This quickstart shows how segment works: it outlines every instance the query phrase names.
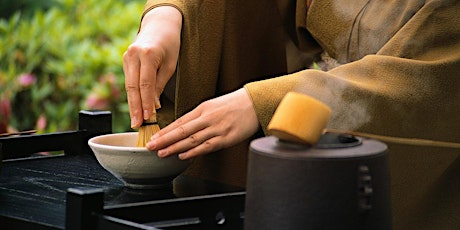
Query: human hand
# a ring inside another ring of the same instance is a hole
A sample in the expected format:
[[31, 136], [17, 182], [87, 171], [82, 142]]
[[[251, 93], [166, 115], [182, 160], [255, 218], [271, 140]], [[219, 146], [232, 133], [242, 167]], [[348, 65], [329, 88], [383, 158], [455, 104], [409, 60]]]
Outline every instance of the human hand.
[[134, 42], [128, 48], [123, 57], [123, 67], [125, 75], [125, 86], [127, 93], [132, 128], [137, 128], [142, 124], [143, 120], [147, 119], [152, 115], [153, 109], [161, 107], [159, 98], [166, 84], [172, 76], [176, 68], [180, 45], [180, 39], [182, 23], [182, 15], [176, 8], [168, 6], [162, 6], [150, 10], [144, 17], [141, 24], [141, 28]]
[[150, 150], [158, 150], [158, 156], [164, 157], [179, 153], [179, 159], [186, 159], [212, 152], [228, 147], [232, 146], [250, 137], [257, 132], [259, 126], [257, 117], [251, 100], [246, 90], [243, 88], [233, 92], [211, 100], [205, 101], [193, 110], [178, 119], [152, 136], [151, 141], [147, 143], [146, 147]]

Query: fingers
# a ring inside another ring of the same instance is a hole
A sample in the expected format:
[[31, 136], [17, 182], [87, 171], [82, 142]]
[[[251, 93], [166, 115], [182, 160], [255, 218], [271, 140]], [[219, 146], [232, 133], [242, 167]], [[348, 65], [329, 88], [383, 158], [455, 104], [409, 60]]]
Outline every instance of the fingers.
[[154, 104], [156, 95], [155, 93], [156, 85], [156, 80], [157, 76], [156, 73], [158, 68], [161, 61], [158, 57], [158, 55], [153, 54], [151, 51], [147, 50], [140, 53], [139, 56], [141, 63], [140, 67], [139, 86], [140, 95], [141, 99], [143, 119], [146, 120], [151, 116], [154, 108]]
[[123, 57], [123, 66], [125, 74], [125, 82], [131, 119], [131, 128], [138, 128], [142, 123], [142, 121], [147, 119], [152, 115], [154, 107], [156, 109], [161, 107], [159, 100], [160, 95], [163, 91], [165, 86], [173, 74], [176, 67], [175, 61], [165, 62], [165, 54], [163, 50], [155, 47], [144, 48], [140, 46], [131, 45], [125, 53]]
[[193, 111], [189, 113], [178, 119], [169, 125], [165, 127], [159, 131], [150, 139], [154, 142], [148, 142], [146, 148], [153, 150], [157, 150], [168, 146], [180, 141], [201, 130], [207, 126], [203, 123], [198, 122], [195, 120], [200, 114]]
[[[166, 157], [171, 155], [178, 154], [179, 159], [189, 159], [195, 157], [199, 155], [210, 153], [220, 148], [222, 141], [219, 140], [222, 138], [215, 134], [209, 127], [198, 132], [188, 131], [182, 127], [177, 128], [181, 130], [183, 138], [170, 145], [165, 148], [161, 148], [159, 145], [158, 156], [161, 157]], [[153, 138], [154, 140], [148, 143], [155, 145], [156, 141], [160, 142], [166, 139], [170, 140], [171, 135], [165, 135], [157, 138]], [[172, 132], [167, 134], [176, 135]], [[186, 133], [194, 133], [190, 135]], [[152, 146], [147, 146], [148, 148]]]
[[[202, 120], [200, 117], [200, 113], [194, 110], [175, 121], [158, 132], [150, 139], [153, 140], [149, 142], [146, 147], [151, 150], [158, 150], [158, 157], [164, 157], [175, 154], [179, 154], [180, 159], [186, 159], [201, 154], [210, 152], [214, 149], [212, 144], [213, 140], [217, 135], [215, 128]], [[194, 149], [198, 147], [195, 151]]]
[[235, 132], [229, 132], [229, 127], [228, 122], [221, 122], [221, 117], [202, 113], [205, 111], [207, 106], [202, 105], [181, 117], [152, 136], [151, 141], [147, 143], [146, 147], [150, 150], [158, 150], [158, 157], [166, 157], [177, 153], [180, 159], [187, 159], [216, 151], [228, 145], [229, 140], [227, 140], [229, 134]]
[[179, 159], [185, 160], [186, 159], [190, 159], [198, 156], [201, 155], [210, 153], [222, 148], [221, 145], [222, 144], [221, 140], [222, 138], [218, 136], [216, 136], [203, 142], [200, 144], [184, 152], [182, 152], [178, 155]]
[[150, 150], [157, 150], [160, 157], [164, 157], [179, 153], [179, 158], [186, 159], [216, 151], [236, 144], [250, 137], [257, 132], [259, 125], [257, 117], [251, 100], [245, 89], [241, 89], [232, 93], [210, 100], [204, 102], [196, 108], [175, 121], [152, 136], [151, 140], [146, 147]]
[[168, 6], [161, 6], [149, 11], [143, 18], [141, 24], [141, 28], [134, 42], [128, 48], [123, 57], [123, 66], [126, 78], [125, 81], [131, 120], [131, 128], [139, 128], [144, 119], [148, 119], [152, 113], [154, 108], [160, 108], [159, 98], [167, 82], [171, 77], [174, 71], [178, 56], [180, 44], [180, 38], [182, 23], [182, 15], [176, 8]]
[[159, 95], [161, 94], [162, 88], [157, 92], [156, 88], [158, 88], [156, 83], [157, 77], [157, 72], [161, 62], [161, 55], [158, 50], [144, 49], [140, 47], [130, 46], [123, 56], [123, 66], [125, 74], [125, 86], [127, 93], [132, 128], [138, 128], [142, 123], [142, 121], [147, 119], [152, 115], [154, 106], [159, 109]]
[[133, 52], [128, 49], [123, 56], [123, 68], [125, 76], [125, 90], [126, 88], [128, 102], [131, 121], [131, 127], [136, 128], [140, 126], [142, 122], [143, 116], [142, 111], [141, 98], [139, 88], [139, 71], [140, 61], [133, 57]]
[[217, 147], [214, 143], [218, 144], [219, 142], [212, 141], [218, 138], [207, 131], [201, 131], [189, 136], [186, 138], [173, 144], [166, 148], [162, 149], [158, 151], [158, 157], [164, 157], [175, 154], [179, 154], [178, 155], [180, 159], [188, 159], [200, 155], [212, 152]]

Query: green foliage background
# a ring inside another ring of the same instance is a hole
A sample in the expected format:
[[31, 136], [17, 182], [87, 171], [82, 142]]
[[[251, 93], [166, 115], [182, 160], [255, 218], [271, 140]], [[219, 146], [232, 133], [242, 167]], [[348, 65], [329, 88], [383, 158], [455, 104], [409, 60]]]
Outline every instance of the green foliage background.
[[[118, 0], [85, 0], [23, 1], [13, 0], [0, 3], [0, 63], [0, 99], [10, 103], [10, 116], [0, 116], [1, 122], [6, 122], [9, 127], [18, 130], [38, 129], [39, 132], [50, 132], [77, 129], [78, 111], [86, 109], [97, 109], [110, 110], [113, 115], [113, 132], [129, 131], [129, 115], [124, 87], [124, 76], [122, 66], [122, 54], [133, 40], [137, 31], [143, 7], [145, 1], [141, 0], [122, 1]], [[33, 84], [27, 84], [19, 80], [25, 75], [33, 79]], [[41, 1], [43, 5], [36, 3]]]

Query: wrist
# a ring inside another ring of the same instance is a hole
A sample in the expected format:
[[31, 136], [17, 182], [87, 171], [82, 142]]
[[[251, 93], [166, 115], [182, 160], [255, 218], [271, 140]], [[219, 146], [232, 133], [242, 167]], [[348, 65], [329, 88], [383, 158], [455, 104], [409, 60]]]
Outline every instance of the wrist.
[[173, 26], [177, 28], [181, 28], [182, 26], [182, 15], [181, 13], [176, 7], [167, 5], [162, 5], [164, 6], [158, 6], [146, 11], [143, 16], [142, 19], [140, 29], [142, 30], [143, 28], [153, 24], [158, 21], [167, 22], [168, 27], [169, 26]]

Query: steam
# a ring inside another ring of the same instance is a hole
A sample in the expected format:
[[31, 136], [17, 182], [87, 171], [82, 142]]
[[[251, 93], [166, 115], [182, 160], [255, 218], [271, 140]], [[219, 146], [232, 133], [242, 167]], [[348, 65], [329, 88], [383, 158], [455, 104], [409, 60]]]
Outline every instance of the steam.
[[304, 87], [297, 87], [296, 91], [312, 96], [328, 105], [332, 110], [332, 116], [328, 126], [331, 127], [341, 129], [354, 130], [371, 121], [371, 116], [369, 112], [369, 100], [361, 99], [357, 98], [351, 101], [349, 100], [345, 100], [348, 86], [346, 82], [335, 79], [331, 79], [325, 78], [321, 89], [316, 90], [312, 92], [311, 90], [307, 91]]

